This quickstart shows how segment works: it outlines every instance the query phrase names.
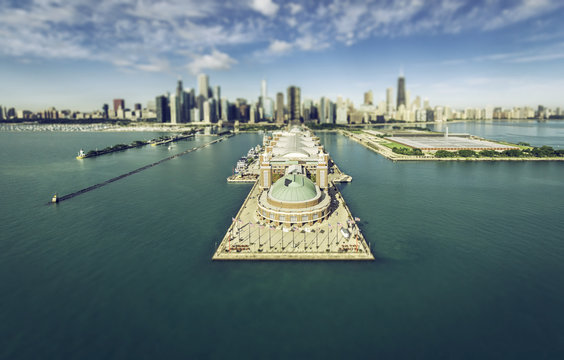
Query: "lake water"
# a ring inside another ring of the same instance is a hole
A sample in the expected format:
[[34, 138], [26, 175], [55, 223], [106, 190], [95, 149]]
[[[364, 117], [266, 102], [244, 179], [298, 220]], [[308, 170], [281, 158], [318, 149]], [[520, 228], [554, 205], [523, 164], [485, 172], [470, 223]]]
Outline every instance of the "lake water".
[[[73, 158], [79, 148], [90, 149], [161, 136], [153, 133], [0, 133], [0, 217], [0, 359], [69, 359], [310, 358], [477, 359], [492, 358], [559, 359], [564, 349], [564, 164], [557, 162], [421, 162], [391, 162], [338, 134], [322, 133], [320, 139], [342, 170], [353, 176], [353, 182], [340, 188], [353, 214], [361, 218], [360, 226], [377, 259], [372, 262], [211, 262], [212, 254], [251, 186], [225, 183], [237, 159], [262, 139], [260, 134], [238, 135], [51, 207], [45, 204], [55, 192], [64, 195], [214, 139], [207, 136], [177, 143], [171, 151], [164, 147], [146, 147], [80, 161]], [[557, 122], [535, 124], [486, 122], [450, 124], [448, 130], [535, 144], [564, 145], [563, 127]]]

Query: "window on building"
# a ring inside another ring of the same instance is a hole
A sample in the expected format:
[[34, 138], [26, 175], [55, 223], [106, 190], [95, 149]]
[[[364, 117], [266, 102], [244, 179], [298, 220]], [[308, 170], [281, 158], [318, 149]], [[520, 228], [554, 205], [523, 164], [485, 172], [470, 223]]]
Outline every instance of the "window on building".
[[291, 222], [297, 222], [297, 216], [291, 216], [290, 219]]
[[280, 215], [279, 218], [280, 221], [285, 221], [285, 215]]
[[314, 220], [318, 219], [318, 213], [314, 213], [312, 216], [313, 221]]
[[307, 222], [308, 220], [308, 216], [307, 215], [303, 215], [302, 218], [302, 222]]

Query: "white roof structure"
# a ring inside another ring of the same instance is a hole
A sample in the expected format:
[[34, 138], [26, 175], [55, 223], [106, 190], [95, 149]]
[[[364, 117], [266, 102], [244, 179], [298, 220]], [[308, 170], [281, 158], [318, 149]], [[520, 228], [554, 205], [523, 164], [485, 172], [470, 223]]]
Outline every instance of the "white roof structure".
[[305, 160], [306, 161], [318, 161], [322, 153], [317, 142], [308, 131], [303, 131], [298, 128], [293, 128], [292, 130], [288, 131], [274, 133], [274, 135], [280, 135], [273, 148], [271, 161]]

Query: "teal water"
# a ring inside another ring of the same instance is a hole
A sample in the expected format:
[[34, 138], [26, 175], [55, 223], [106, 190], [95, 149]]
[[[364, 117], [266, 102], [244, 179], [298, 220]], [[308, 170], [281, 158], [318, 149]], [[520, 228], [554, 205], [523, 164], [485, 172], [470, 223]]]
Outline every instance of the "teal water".
[[[213, 250], [251, 187], [224, 182], [238, 158], [262, 138], [257, 134], [240, 135], [165, 163], [52, 207], [44, 205], [55, 191], [66, 194], [211, 140], [210, 136], [178, 143], [171, 152], [164, 147], [147, 147], [81, 161], [73, 159], [79, 147], [92, 148], [154, 137], [151, 133], [0, 133], [0, 216], [0, 359], [304, 358], [479, 359], [490, 358], [559, 359], [564, 350], [564, 228], [564, 163], [393, 163], [337, 134], [322, 133], [321, 140], [341, 168], [355, 179], [340, 188], [378, 259], [370, 263], [314, 262], [211, 262]], [[540, 135], [535, 141], [547, 143]]]

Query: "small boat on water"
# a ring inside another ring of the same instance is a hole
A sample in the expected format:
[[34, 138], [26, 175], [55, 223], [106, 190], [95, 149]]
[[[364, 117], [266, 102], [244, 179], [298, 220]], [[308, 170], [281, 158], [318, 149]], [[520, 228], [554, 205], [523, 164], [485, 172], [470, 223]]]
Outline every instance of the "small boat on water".
[[83, 150], [84, 149], [80, 149], [79, 153], [78, 151], [78, 156], [75, 157], [78, 159], [83, 159], [87, 156], [86, 155]]

